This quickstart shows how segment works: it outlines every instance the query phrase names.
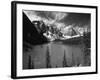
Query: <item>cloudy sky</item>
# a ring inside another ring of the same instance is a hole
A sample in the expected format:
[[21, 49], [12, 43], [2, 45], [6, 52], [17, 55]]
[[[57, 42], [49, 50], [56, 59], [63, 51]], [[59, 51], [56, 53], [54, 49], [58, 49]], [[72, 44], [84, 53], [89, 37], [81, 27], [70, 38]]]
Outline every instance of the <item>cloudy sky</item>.
[[46, 23], [44, 24], [51, 25], [55, 26], [59, 28], [60, 27], [66, 27], [70, 25], [74, 26], [73, 27], [77, 26], [81, 27], [85, 27], [83, 26], [90, 28], [90, 17], [91, 15], [90, 14], [80, 13], [75, 13], [61, 12], [47, 11], [41, 11], [27, 10], [22, 11], [25, 13], [30, 20], [30, 21], [41, 20], [42, 20]]

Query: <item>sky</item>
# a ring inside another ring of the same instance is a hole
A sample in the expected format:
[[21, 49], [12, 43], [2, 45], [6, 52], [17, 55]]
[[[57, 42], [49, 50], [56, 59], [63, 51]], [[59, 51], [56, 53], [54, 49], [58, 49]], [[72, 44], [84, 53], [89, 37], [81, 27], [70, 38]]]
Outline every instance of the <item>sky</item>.
[[83, 27], [81, 28], [86, 27], [90, 29], [90, 25], [91, 17], [90, 18], [91, 15], [90, 14], [82, 13], [75, 13], [63, 12], [49, 11], [41, 11], [27, 10], [22, 11], [25, 13], [30, 20], [30, 21], [41, 20], [42, 20], [46, 23], [44, 24], [51, 25], [55, 26], [59, 28], [64, 27], [68, 27], [69, 25], [73, 27], [78, 27], [76, 26], [81, 27]]

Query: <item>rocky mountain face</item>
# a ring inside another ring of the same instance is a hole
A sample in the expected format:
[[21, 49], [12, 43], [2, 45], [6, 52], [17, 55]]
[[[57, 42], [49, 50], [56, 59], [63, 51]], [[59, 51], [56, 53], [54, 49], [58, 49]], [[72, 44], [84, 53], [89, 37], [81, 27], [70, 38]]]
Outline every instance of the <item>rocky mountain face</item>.
[[[23, 14], [23, 41], [26, 42], [27, 42], [31, 44], [35, 44], [33, 45], [38, 44], [40, 44], [48, 41], [47, 40], [42, 34], [42, 31], [39, 32], [40, 29], [39, 28], [37, 29], [35, 24], [32, 23], [24, 13]], [[39, 23], [38, 21], [37, 23]]]

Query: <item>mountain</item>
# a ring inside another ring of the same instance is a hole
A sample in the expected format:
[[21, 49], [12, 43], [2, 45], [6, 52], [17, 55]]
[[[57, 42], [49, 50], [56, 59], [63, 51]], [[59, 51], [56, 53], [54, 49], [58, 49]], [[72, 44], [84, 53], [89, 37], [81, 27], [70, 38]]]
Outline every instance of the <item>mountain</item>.
[[34, 45], [37, 44], [41, 44], [47, 42], [46, 36], [45, 38], [40, 32], [39, 34], [39, 32], [37, 28], [36, 29], [36, 25], [31, 22], [28, 18], [24, 12], [23, 13], [23, 41], [26, 42], [27, 42]]

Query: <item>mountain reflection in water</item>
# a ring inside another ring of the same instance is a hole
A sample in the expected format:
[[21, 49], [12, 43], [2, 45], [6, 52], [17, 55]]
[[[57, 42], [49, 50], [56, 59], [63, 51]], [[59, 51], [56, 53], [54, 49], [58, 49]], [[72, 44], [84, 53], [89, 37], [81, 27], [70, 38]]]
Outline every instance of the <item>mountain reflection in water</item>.
[[36, 45], [32, 46], [32, 50], [31, 48], [30, 50], [26, 52], [25, 50], [23, 53], [23, 69], [34, 69], [47, 68], [66, 67], [75, 67], [86, 66], [90, 66], [91, 63], [90, 58], [90, 49], [85, 48], [84, 44], [64, 44], [60, 41], [56, 42], [52, 42], [40, 45]]

